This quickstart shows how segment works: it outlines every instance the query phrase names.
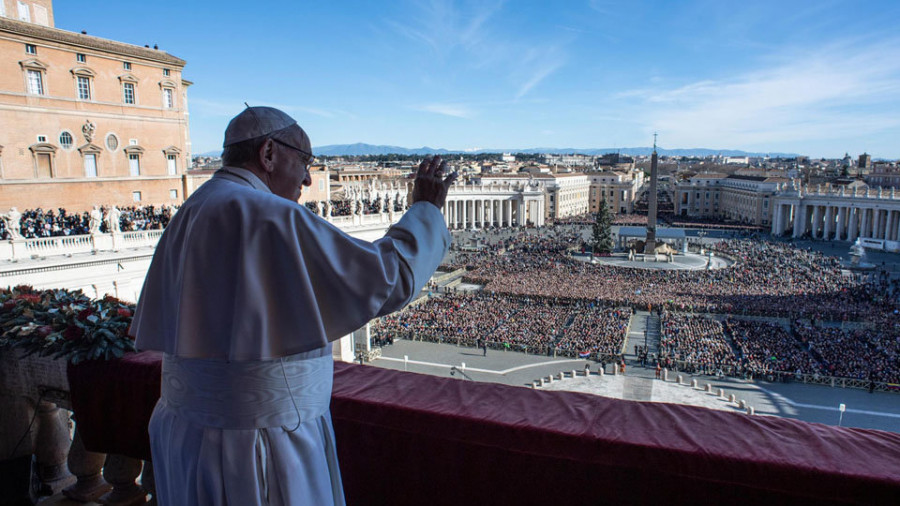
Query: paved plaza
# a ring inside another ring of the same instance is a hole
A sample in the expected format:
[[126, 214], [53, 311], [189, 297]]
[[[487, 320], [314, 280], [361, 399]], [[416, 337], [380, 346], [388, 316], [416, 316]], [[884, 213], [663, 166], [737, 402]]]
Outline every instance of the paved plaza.
[[[736, 406], [703, 391], [706, 383], [710, 383], [715, 394], [720, 387], [725, 391], [726, 398], [732, 394], [754, 408], [757, 414], [779, 416], [833, 425], [877, 429], [900, 433], [900, 393], [878, 392], [871, 394], [864, 390], [830, 387], [797, 383], [774, 383], [684, 374], [685, 384], [697, 378], [701, 389], [695, 390], [689, 386], [673, 384], [674, 374], [670, 373], [670, 384], [654, 379], [656, 371], [628, 362], [625, 376], [611, 375], [571, 378], [554, 381], [548, 389], [580, 391], [619, 398], [688, 404], [741, 412]], [[444, 344], [400, 340], [383, 349], [383, 357], [372, 362], [373, 366], [471, 381], [498, 383], [526, 387], [536, 379], [574, 370], [583, 371], [586, 364], [595, 372], [599, 364], [591, 360], [559, 358], [491, 350], [484, 357], [480, 349]], [[838, 407], [842, 402], [847, 407], [842, 419]]]

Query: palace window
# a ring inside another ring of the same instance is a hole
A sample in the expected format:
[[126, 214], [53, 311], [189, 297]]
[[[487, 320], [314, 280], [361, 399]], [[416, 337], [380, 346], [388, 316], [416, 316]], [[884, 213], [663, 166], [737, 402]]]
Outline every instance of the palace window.
[[141, 159], [145, 149], [137, 145], [130, 145], [124, 148], [124, 151], [128, 160], [129, 168], [129, 174], [132, 176], [141, 176]]
[[77, 67], [70, 70], [75, 79], [76, 91], [77, 100], [91, 100], [92, 96], [92, 80], [96, 75], [94, 71], [86, 67]]
[[125, 104], [135, 104], [135, 93], [134, 84], [126, 82], [127, 83], [123, 83], [123, 100]]
[[42, 73], [40, 70], [36, 70], [28, 69], [27, 73], [28, 93], [38, 95], [43, 95], [44, 93]]
[[35, 55], [37, 54], [37, 50], [36, 45], [32, 44], [27, 44], [26, 42], [25, 47], [27, 55], [28, 54]]
[[90, 78], [85, 76], [77, 76], [77, 86], [78, 98], [81, 100], [91, 100]]
[[173, 154], [166, 155], [167, 163], [167, 175], [177, 175], [177, 155]]
[[132, 70], [132, 66], [131, 62], [123, 62], [123, 69], [126, 70]]
[[98, 174], [97, 169], [96, 154], [92, 153], [84, 154], [84, 164], [85, 176], [90, 178], [97, 177]]
[[140, 155], [136, 153], [128, 154], [129, 164], [129, 172], [131, 176], [140, 176]]
[[178, 198], [178, 190], [176, 189], [170, 189], [169, 192], [169, 198], [172, 200], [177, 200]]
[[119, 145], [119, 141], [116, 135], [109, 133], [106, 138], [106, 147], [111, 151], [116, 151]]
[[79, 63], [86, 63], [86, 55], [84, 54], [79, 53], [77, 54], [76, 55], [76, 61]]
[[28, 147], [33, 156], [34, 170], [34, 174], [35, 178], [50, 178], [54, 176], [54, 167], [53, 169], [55, 155], [57, 148], [51, 144], [46, 143], [46, 136], [38, 136], [38, 143]]
[[71, 149], [73, 145], [74, 141], [73, 137], [70, 132], [65, 131], [60, 134], [59, 138], [59, 142], [62, 147], [67, 150]]
[[163, 107], [169, 109], [174, 108], [174, 90], [170, 88], [163, 88]]
[[170, 70], [166, 68], [164, 69], [163, 70], [163, 75], [167, 77], [170, 76]]
[[142, 198], [141, 192], [139, 191], [134, 191], [133, 190], [132, 195], [133, 202], [141, 202]]

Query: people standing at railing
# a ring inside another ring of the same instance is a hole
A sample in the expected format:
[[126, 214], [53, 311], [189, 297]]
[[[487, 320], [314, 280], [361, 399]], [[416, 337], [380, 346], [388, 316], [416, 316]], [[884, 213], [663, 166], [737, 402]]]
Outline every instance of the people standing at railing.
[[[4, 215], [0, 215], [3, 219], [0, 228], [0, 239], [22, 238], [27, 239], [83, 235], [100, 232], [108, 233], [110, 229], [109, 220], [113, 207], [96, 207], [90, 212], [71, 213], [62, 207], [56, 210], [28, 209], [21, 213], [12, 210]], [[128, 206], [117, 209], [119, 216], [113, 219], [118, 222], [120, 231], [160, 230], [165, 228], [176, 208], [172, 206]]]
[[304, 187], [311, 186], [309, 167], [313, 159], [310, 140], [293, 118], [272, 107], [249, 107], [230, 121], [225, 133], [222, 169], [190, 196], [158, 242], [132, 324], [138, 349], [163, 351], [162, 393], [149, 425], [157, 498], [160, 505], [215, 504], [345, 504], [329, 408], [333, 377], [332, 342], [358, 329], [374, 317], [396, 311], [412, 301], [432, 275], [447, 251], [451, 239], [440, 210], [456, 174], [445, 176], [446, 164], [438, 156], [421, 162], [412, 191], [413, 206], [382, 238], [372, 243], [349, 236], [297, 202]]

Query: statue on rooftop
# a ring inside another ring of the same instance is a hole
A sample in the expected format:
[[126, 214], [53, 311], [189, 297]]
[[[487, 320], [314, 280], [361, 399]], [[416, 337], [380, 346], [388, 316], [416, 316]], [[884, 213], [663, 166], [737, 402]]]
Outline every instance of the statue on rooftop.
[[17, 207], [11, 207], [5, 215], [0, 215], [0, 219], [4, 221], [11, 240], [21, 239], [20, 226], [21, 213], [17, 211]]
[[107, 212], [107, 225], [109, 233], [117, 233], [121, 232], [120, 223], [121, 211], [119, 211], [115, 205]]
[[103, 216], [98, 206], [94, 205], [90, 213], [89, 228], [91, 234], [95, 234], [99, 233], [100, 229], [103, 220]]

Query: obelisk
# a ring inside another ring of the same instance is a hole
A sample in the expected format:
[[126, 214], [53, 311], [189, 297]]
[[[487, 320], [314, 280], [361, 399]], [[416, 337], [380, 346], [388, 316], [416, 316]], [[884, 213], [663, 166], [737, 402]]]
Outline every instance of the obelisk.
[[656, 149], [656, 135], [654, 132], [654, 144], [651, 159], [650, 185], [648, 197], [648, 218], [644, 254], [655, 254], [656, 242], [657, 208], [658, 208], [657, 195], [658, 167], [658, 155]]

